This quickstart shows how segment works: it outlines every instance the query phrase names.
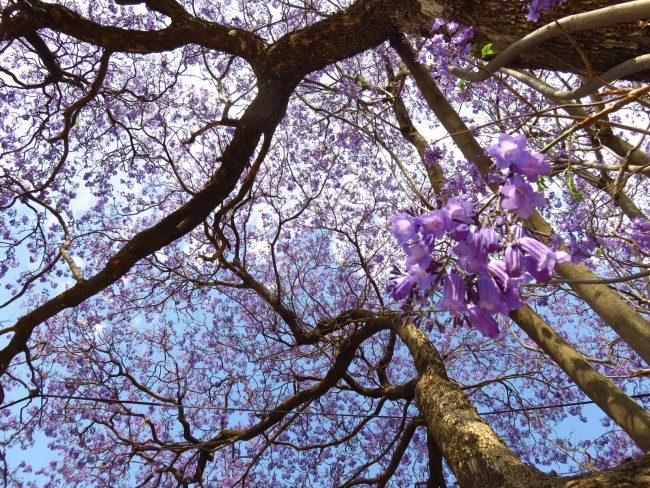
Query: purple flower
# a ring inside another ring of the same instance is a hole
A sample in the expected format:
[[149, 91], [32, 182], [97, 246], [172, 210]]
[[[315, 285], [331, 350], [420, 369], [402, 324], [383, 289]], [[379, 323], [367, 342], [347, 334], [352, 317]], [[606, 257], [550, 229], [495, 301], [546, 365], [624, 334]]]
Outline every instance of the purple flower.
[[453, 317], [467, 311], [466, 285], [462, 277], [454, 270], [446, 277], [443, 286], [443, 294], [437, 306], [441, 309], [449, 311]]
[[525, 304], [524, 300], [519, 296], [518, 292], [513, 289], [507, 289], [502, 295], [503, 302], [509, 311], [515, 310], [519, 308]]
[[435, 280], [437, 276], [435, 273], [431, 272], [431, 267], [424, 267], [417, 263], [409, 266], [408, 268], [410, 277], [413, 281], [418, 287], [421, 291], [426, 292], [431, 286]]
[[476, 234], [477, 241], [479, 246], [486, 251], [489, 252], [495, 251], [499, 249], [499, 237], [497, 233], [491, 228], [481, 228]]
[[528, 237], [522, 237], [516, 242], [525, 253], [523, 263], [525, 268], [538, 282], [546, 282], [550, 280], [555, 265], [561, 263], [570, 261], [570, 257], [567, 253], [562, 251], [554, 252], [545, 245], [535, 239]]
[[460, 242], [466, 240], [470, 232], [468, 224], [458, 224], [455, 228], [448, 232], [449, 236], [456, 241]]
[[[592, 236], [587, 235], [584, 241], [578, 241], [575, 236], [571, 235], [569, 237], [569, 241], [571, 244], [571, 257], [573, 261], [579, 262], [584, 260], [590, 257], [592, 253], [597, 246], [597, 243]], [[638, 243], [638, 239], [634, 241]]]
[[487, 265], [487, 253], [478, 244], [476, 234], [472, 234], [463, 242], [459, 242], [453, 249], [455, 253], [459, 256], [458, 264], [469, 273], [476, 273]]
[[447, 211], [443, 209], [435, 210], [427, 214], [420, 216], [417, 220], [422, 229], [423, 233], [433, 236], [435, 238], [439, 238], [443, 236], [449, 225], [450, 220]]
[[429, 248], [421, 242], [413, 244], [404, 246], [405, 250], [407, 254], [407, 265], [418, 264], [426, 269], [431, 263], [432, 259]]
[[527, 152], [519, 158], [514, 164], [513, 171], [525, 175], [529, 181], [537, 180], [538, 177], [542, 175], [548, 175], [551, 171], [551, 167], [546, 158], [543, 154], [536, 152], [531, 153]]
[[400, 213], [400, 214], [391, 216], [392, 227], [391, 230], [392, 235], [396, 238], [398, 244], [403, 245], [416, 237], [417, 229], [415, 219], [406, 213]]
[[521, 276], [522, 272], [523, 260], [523, 254], [519, 247], [513, 246], [512, 244], [508, 244], [505, 251], [505, 267], [508, 274], [515, 277]]
[[462, 30], [453, 37], [451, 43], [457, 46], [465, 46], [474, 36], [474, 29], [471, 27]]
[[436, 31], [440, 29], [445, 23], [442, 19], [438, 18], [436, 18], [431, 27], [433, 31]]
[[428, 146], [424, 152], [423, 161], [426, 166], [430, 166], [438, 162], [444, 157], [445, 151], [437, 146]]
[[494, 318], [486, 311], [480, 307], [473, 304], [468, 304], [468, 317], [472, 326], [478, 330], [485, 336], [492, 338], [497, 338], [499, 331], [498, 324]]
[[449, 216], [452, 221], [453, 221], [451, 225], [455, 226], [454, 222], [455, 223], [471, 223], [472, 221], [471, 217], [472, 211], [471, 204], [466, 202], [462, 202], [453, 197], [448, 200], [446, 205], [446, 209]]
[[499, 191], [504, 197], [502, 204], [503, 208], [514, 211], [522, 218], [527, 218], [531, 216], [535, 207], [543, 206], [546, 202], [545, 198], [541, 193], [535, 192], [529, 184], [524, 181], [522, 177], [518, 175], [513, 175], [509, 180], [509, 184], [502, 186]]
[[630, 233], [633, 240], [642, 250], [646, 251], [650, 250], [650, 220], [641, 218], [634, 219], [632, 228]]
[[500, 134], [499, 139], [497, 144], [491, 146], [486, 149], [487, 154], [493, 157], [500, 168], [507, 168], [525, 151], [525, 147], [527, 143], [527, 139], [525, 135], [521, 134], [513, 136], [506, 134]]
[[488, 264], [488, 268], [497, 282], [503, 290], [517, 289], [525, 282], [525, 278], [522, 276], [516, 277], [509, 274], [507, 270], [506, 265], [503, 261], [491, 260]]
[[501, 291], [490, 274], [483, 272], [479, 274], [477, 286], [478, 290], [478, 305], [485, 310], [491, 313], [495, 313], [499, 312], [503, 314], [507, 314], [509, 310], [505, 303], [503, 302]]
[[495, 159], [497, 166], [503, 169], [508, 168], [515, 173], [523, 174], [531, 181], [537, 179], [540, 175], [544, 175], [550, 173], [551, 169], [550, 165], [543, 154], [536, 152], [531, 153], [525, 149], [527, 143], [527, 139], [525, 135], [521, 134], [513, 136], [506, 134], [501, 134], [497, 144], [487, 148], [486, 152]]
[[412, 276], [407, 276], [392, 284], [389, 290], [393, 298], [397, 301], [403, 300], [408, 297], [411, 292], [414, 282]]
[[516, 238], [514, 239], [518, 239], [524, 236], [524, 230], [522, 225], [518, 223], [514, 225], [513, 225], [511, 229], [514, 237]]
[[646, 233], [650, 232], [650, 220], [642, 218], [635, 218], [633, 222], [634, 229], [642, 233]]
[[566, 0], [533, 0], [528, 4], [528, 8], [527, 12], [526, 19], [530, 21], [537, 22], [540, 16], [541, 10], [549, 9], [562, 2]]
[[468, 273], [475, 273], [485, 269], [488, 261], [488, 253], [498, 249], [498, 236], [494, 230], [489, 228], [482, 228], [470, 236], [463, 242], [461, 242], [454, 247], [454, 251], [459, 255], [459, 263]]

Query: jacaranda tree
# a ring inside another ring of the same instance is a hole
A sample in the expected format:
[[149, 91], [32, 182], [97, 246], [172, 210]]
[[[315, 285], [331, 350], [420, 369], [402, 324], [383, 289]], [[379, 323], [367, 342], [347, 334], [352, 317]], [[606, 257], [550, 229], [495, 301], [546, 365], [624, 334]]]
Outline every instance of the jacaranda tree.
[[[650, 477], [650, 387], [649, 267], [650, 223], [645, 215], [650, 201], [650, 1], [563, 0], [226, 0], [0, 0], [0, 427], [0, 478], [7, 486], [400, 486], [535, 487], [649, 486]], [[48, 463], [20, 452], [35, 444]]]

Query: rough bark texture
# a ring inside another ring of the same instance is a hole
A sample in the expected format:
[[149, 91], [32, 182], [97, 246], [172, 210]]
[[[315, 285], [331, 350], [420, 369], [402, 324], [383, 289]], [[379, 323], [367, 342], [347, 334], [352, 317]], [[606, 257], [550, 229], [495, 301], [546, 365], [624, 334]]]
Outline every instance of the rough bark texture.
[[[617, 25], [588, 32], [581, 32], [570, 35], [573, 43], [567, 37], [554, 39], [522, 55], [512, 63], [510, 67], [541, 68], [590, 74], [589, 69], [582, 61], [583, 55], [595, 73], [601, 73], [625, 61], [650, 51], [650, 22], [645, 19], [637, 22]], [[474, 26], [476, 31], [476, 41], [480, 46], [491, 41], [497, 54], [514, 42], [546, 23], [570, 15], [621, 3], [616, 0], [572, 0], [565, 2], [553, 11], [545, 12], [537, 23], [527, 21], [522, 3], [517, 1], [489, 0], [422, 0], [423, 8], [432, 13], [446, 19], [452, 19], [466, 25]], [[637, 74], [636, 79], [650, 80], [650, 71]], [[577, 51], [575, 45], [579, 46], [581, 52]]]
[[518, 458], [479, 415], [457, 384], [448, 377], [441, 357], [424, 332], [410, 322], [398, 326], [398, 333], [413, 357], [418, 375], [416, 386], [416, 402], [426, 422], [428, 431], [436, 439], [438, 447], [462, 488], [484, 488], [489, 487], [510, 488], [544, 488], [548, 487], [567, 488], [645, 488], [650, 485], [650, 454], [612, 469], [592, 475], [570, 478], [561, 478], [547, 475], [521, 462]]
[[557, 480], [554, 486], [558, 488], [647, 488], [650, 484], [650, 454], [647, 454], [636, 460], [626, 462], [615, 469], [586, 476]]
[[398, 333], [413, 357], [418, 375], [416, 387], [416, 402], [427, 423], [427, 429], [435, 438], [442, 454], [462, 487], [473, 487], [480, 488], [491, 487], [514, 488], [551, 487], [551, 481], [539, 471], [523, 463], [503, 442], [480, 416], [457, 384], [448, 378], [442, 359], [423, 331], [411, 323], [406, 323], [398, 328]]

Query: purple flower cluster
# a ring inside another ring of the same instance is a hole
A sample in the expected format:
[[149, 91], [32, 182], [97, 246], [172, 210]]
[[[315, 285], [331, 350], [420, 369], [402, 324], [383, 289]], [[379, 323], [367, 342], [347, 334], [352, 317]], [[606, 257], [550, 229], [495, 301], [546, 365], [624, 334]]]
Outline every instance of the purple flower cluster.
[[543, 154], [526, 150], [527, 139], [525, 135], [515, 135], [501, 134], [497, 144], [489, 147], [486, 152], [493, 157], [498, 167], [502, 169], [509, 169], [509, 174], [506, 184], [501, 187], [499, 192], [503, 197], [502, 208], [516, 212], [521, 218], [527, 218], [531, 216], [535, 207], [541, 207], [547, 202], [542, 194], [534, 191], [530, 184], [526, 182], [525, 178], [530, 182], [535, 181], [540, 176], [549, 174], [551, 169], [550, 165]]
[[539, 20], [540, 14], [542, 10], [546, 10], [552, 8], [560, 3], [564, 2], [566, 0], [534, 0], [527, 5], [527, 13], [526, 18], [530, 21], [536, 22]]
[[446, 153], [445, 149], [437, 146], [430, 146], [425, 149], [423, 160], [426, 166], [430, 166], [434, 164], [438, 163], [442, 160]]
[[474, 31], [473, 27], [463, 27], [459, 24], [453, 21], [448, 23], [438, 18], [432, 23], [432, 31], [435, 32], [426, 48], [433, 56], [439, 69], [446, 74], [447, 68], [453, 58], [467, 54], [471, 48], [471, 41], [474, 36]]
[[[635, 218], [626, 225], [621, 225], [618, 229], [618, 234], [622, 237], [626, 238], [627, 242], [617, 242], [607, 245], [610, 249], [615, 246], [625, 246], [633, 253], [635, 248], [639, 251], [646, 253], [650, 253], [650, 220], [643, 218]], [[604, 239], [596, 237], [591, 240], [599, 242], [605, 247]], [[594, 248], [596, 245], [594, 241]]]
[[[471, 211], [467, 204], [452, 198], [445, 207], [417, 217], [404, 213], [392, 217], [392, 233], [407, 254], [406, 265], [408, 275], [392, 280], [389, 289], [394, 299], [400, 301], [408, 297], [416, 288], [426, 295], [434, 285], [444, 278], [442, 296], [437, 305], [439, 309], [449, 312], [454, 318], [466, 314], [471, 325], [488, 337], [497, 337], [499, 330], [494, 315], [507, 315], [524, 304], [519, 294], [520, 287], [528, 281], [525, 271], [539, 282], [549, 281], [555, 265], [569, 260], [568, 254], [561, 251], [553, 251], [536, 239], [524, 236], [521, 226], [515, 225], [512, 230], [513, 238], [505, 244], [494, 228], [476, 226], [471, 223]], [[442, 262], [434, 257], [435, 242], [446, 235], [456, 242], [452, 249], [457, 259], [449, 260], [456, 266], [446, 275]], [[497, 259], [494, 253], [503, 253], [504, 260]]]
[[[499, 330], [495, 315], [507, 315], [524, 304], [518, 292], [530, 276], [541, 282], [549, 282], [555, 265], [569, 260], [569, 255], [561, 251], [553, 251], [540, 241], [525, 235], [519, 223], [508, 227], [502, 219], [495, 219], [496, 226], [486, 227], [479, 225], [470, 204], [451, 197], [444, 207], [416, 217], [406, 213], [393, 216], [391, 233], [406, 252], [406, 276], [392, 278], [389, 289], [395, 301], [405, 300], [416, 288], [426, 296], [437, 283], [443, 282], [442, 296], [437, 305], [439, 309], [449, 312], [455, 318], [466, 316], [470, 324], [488, 337], [497, 337]], [[545, 204], [545, 199], [541, 194], [534, 192], [524, 178], [532, 179], [549, 172], [550, 167], [542, 155], [525, 151], [526, 136], [499, 136], [499, 142], [487, 150], [500, 168], [508, 168], [510, 175], [499, 191], [503, 198], [502, 207], [524, 218], [532, 214], [533, 208]], [[435, 252], [439, 240], [446, 236], [453, 244], [452, 250], [455, 258], [445, 253], [444, 259], [436, 259]], [[500, 227], [509, 238], [505, 242], [497, 231]], [[452, 270], [446, 273], [447, 265]]]

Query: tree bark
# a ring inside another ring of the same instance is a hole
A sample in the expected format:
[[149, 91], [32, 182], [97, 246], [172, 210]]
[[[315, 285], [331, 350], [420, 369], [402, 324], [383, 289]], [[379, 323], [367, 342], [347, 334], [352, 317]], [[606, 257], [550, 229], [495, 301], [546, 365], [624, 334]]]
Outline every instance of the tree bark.
[[616, 468], [591, 475], [569, 478], [561, 478], [545, 474], [521, 461], [481, 417], [456, 383], [448, 378], [442, 358], [424, 332], [409, 321], [396, 327], [398, 334], [409, 350], [414, 360], [418, 376], [415, 400], [426, 422], [428, 431], [435, 439], [445, 460], [462, 488], [484, 488], [488, 487], [511, 488], [548, 488], [555, 487], [574, 488], [647, 487], [650, 479], [650, 454]]
[[[511, 63], [508, 67], [536, 68], [565, 71], [590, 75], [590, 68], [597, 73], [601, 73], [623, 62], [640, 55], [650, 52], [650, 24], [647, 18], [636, 22], [615, 25], [590, 31], [580, 32], [554, 39], [524, 53]], [[555, 9], [544, 12], [536, 24], [525, 19], [525, 8], [520, 1], [487, 0], [421, 0], [423, 10], [431, 16], [437, 16], [449, 21], [454, 20], [462, 24], [475, 27], [475, 42], [480, 46], [492, 42], [496, 55], [511, 44], [545, 24], [569, 15], [580, 13], [622, 3], [617, 0], [572, 0], [565, 2]], [[641, 80], [650, 80], [650, 72], [645, 71], [632, 78]], [[583, 58], [589, 63], [586, 67]]]
[[427, 423], [428, 432], [434, 437], [444, 458], [461, 486], [481, 488], [487, 487], [520, 488], [551, 486], [546, 476], [538, 470], [523, 463], [503, 442], [485, 421], [480, 417], [459, 386], [448, 378], [442, 359], [425, 334], [412, 323], [408, 322], [398, 327], [397, 331], [400, 338], [407, 346], [414, 360], [418, 376], [416, 387], [416, 402]]

